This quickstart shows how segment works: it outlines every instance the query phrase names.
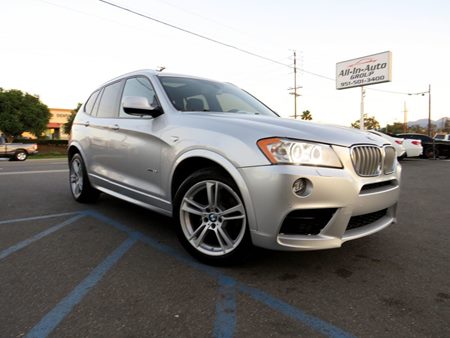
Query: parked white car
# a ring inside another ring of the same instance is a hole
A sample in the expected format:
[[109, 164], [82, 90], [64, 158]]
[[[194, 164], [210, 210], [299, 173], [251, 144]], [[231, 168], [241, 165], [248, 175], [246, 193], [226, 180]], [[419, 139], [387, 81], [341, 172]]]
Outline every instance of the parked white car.
[[422, 140], [410, 139], [404, 139], [403, 145], [406, 151], [406, 156], [409, 158], [414, 157], [418, 157], [422, 156], [423, 152], [423, 147], [421, 141]]
[[397, 158], [402, 159], [407, 156], [406, 154], [406, 150], [404, 146], [404, 139], [402, 138], [392, 137], [388, 135], [378, 131], [373, 130], [369, 130], [369, 132], [378, 136], [382, 137], [387, 140], [394, 146], [395, 150], [396, 150]]

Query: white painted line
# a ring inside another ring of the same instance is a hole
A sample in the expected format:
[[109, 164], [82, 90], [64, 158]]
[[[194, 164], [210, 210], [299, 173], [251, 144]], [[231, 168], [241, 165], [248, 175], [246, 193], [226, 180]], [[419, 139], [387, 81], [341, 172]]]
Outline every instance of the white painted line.
[[4, 220], [0, 221], [0, 225], [5, 224], [21, 222], [28, 221], [39, 220], [51, 218], [66, 216], [79, 214], [83, 214], [85, 212], [81, 211], [76, 211], [72, 212], [68, 212], [41, 216], [37, 216], [22, 218], [12, 219], [8, 220]]
[[2, 172], [1, 171], [0, 176], [12, 175], [16, 175], [35, 174], [41, 174], [52, 173], [65, 172], [69, 172], [69, 170], [67, 169], [62, 169], [60, 170], [50, 170], [34, 171], [30, 171], [12, 172]]

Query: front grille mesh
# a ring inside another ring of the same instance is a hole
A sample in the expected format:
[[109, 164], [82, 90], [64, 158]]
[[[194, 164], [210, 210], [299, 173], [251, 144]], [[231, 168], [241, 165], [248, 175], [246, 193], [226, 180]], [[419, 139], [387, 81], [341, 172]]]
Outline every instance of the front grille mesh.
[[360, 146], [356, 146], [351, 149], [351, 156], [353, 165], [356, 172], [359, 176], [368, 177], [379, 176], [382, 172], [385, 174], [390, 174], [394, 172], [397, 164], [396, 157], [396, 151], [394, 147], [388, 146], [381, 148], [374, 146], [362, 145]]
[[396, 151], [394, 147], [388, 146], [384, 148], [385, 152], [384, 167], [384, 173], [387, 174], [394, 172], [396, 163]]
[[360, 176], [367, 176], [365, 177], [374, 176], [379, 176], [381, 173], [383, 161], [382, 153], [380, 148], [375, 146], [357, 146], [352, 148], [351, 153], [352, 160], [356, 173]]

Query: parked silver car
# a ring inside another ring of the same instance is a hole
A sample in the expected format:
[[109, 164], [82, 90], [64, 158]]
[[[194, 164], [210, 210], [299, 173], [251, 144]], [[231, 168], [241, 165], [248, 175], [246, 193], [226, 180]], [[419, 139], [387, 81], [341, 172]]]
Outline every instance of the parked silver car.
[[74, 121], [69, 149], [70, 185], [73, 196], [78, 202], [92, 202], [103, 192], [169, 216], [173, 216], [178, 226], [178, 236], [183, 245], [192, 255], [205, 262], [216, 264], [239, 260], [251, 245], [280, 250], [314, 250], [340, 247], [343, 242], [375, 233], [395, 221], [401, 169], [396, 159], [395, 149], [380, 137], [348, 128], [321, 125], [281, 118], [253, 96], [233, 85], [204, 79], [145, 70], [126, 74], [110, 81], [96, 89], [80, 109]]

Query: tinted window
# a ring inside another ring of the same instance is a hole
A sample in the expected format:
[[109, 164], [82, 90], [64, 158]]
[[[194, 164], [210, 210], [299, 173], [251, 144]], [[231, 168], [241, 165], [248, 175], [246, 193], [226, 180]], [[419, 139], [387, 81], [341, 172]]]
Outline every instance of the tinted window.
[[100, 100], [102, 96], [103, 90], [102, 88], [99, 92], [98, 97], [95, 102], [91, 115], [96, 116], [98, 111]]
[[[125, 97], [130, 96], [139, 96], [147, 98], [149, 104], [155, 106], [159, 105], [157, 101], [155, 92], [150, 82], [147, 78], [143, 77], [137, 77], [135, 78], [131, 78], [126, 81], [122, 97], [122, 102]], [[120, 114], [121, 117], [130, 117], [130, 115], [124, 112], [121, 103]]]
[[400, 137], [408, 139], [415, 139], [420, 140], [423, 142], [431, 142], [433, 141], [432, 138], [429, 137], [425, 135], [417, 134], [398, 134], [397, 137]]
[[239, 97], [232, 95], [228, 93], [222, 93], [217, 95], [217, 98], [221, 107], [223, 111], [229, 112], [238, 111], [244, 111], [250, 112], [253, 110], [251, 106]]
[[98, 90], [91, 94], [91, 95], [85, 105], [84, 110], [86, 113], [91, 114], [92, 114], [92, 109], [100, 91], [101, 90]]
[[117, 82], [112, 84], [105, 87], [102, 94], [97, 114], [98, 117], [105, 117], [109, 118], [118, 116], [119, 98], [121, 87], [121, 82]]
[[160, 75], [159, 78], [171, 102], [176, 109], [182, 111], [206, 111], [236, 113], [245, 113], [266, 115], [273, 116], [278, 116], [262, 103], [246, 92], [233, 85], [226, 83], [215, 82], [207, 80], [193, 78], [164, 76]]
[[419, 135], [418, 139], [419, 139], [423, 142], [430, 142], [434, 141], [429, 137], [424, 135]]

